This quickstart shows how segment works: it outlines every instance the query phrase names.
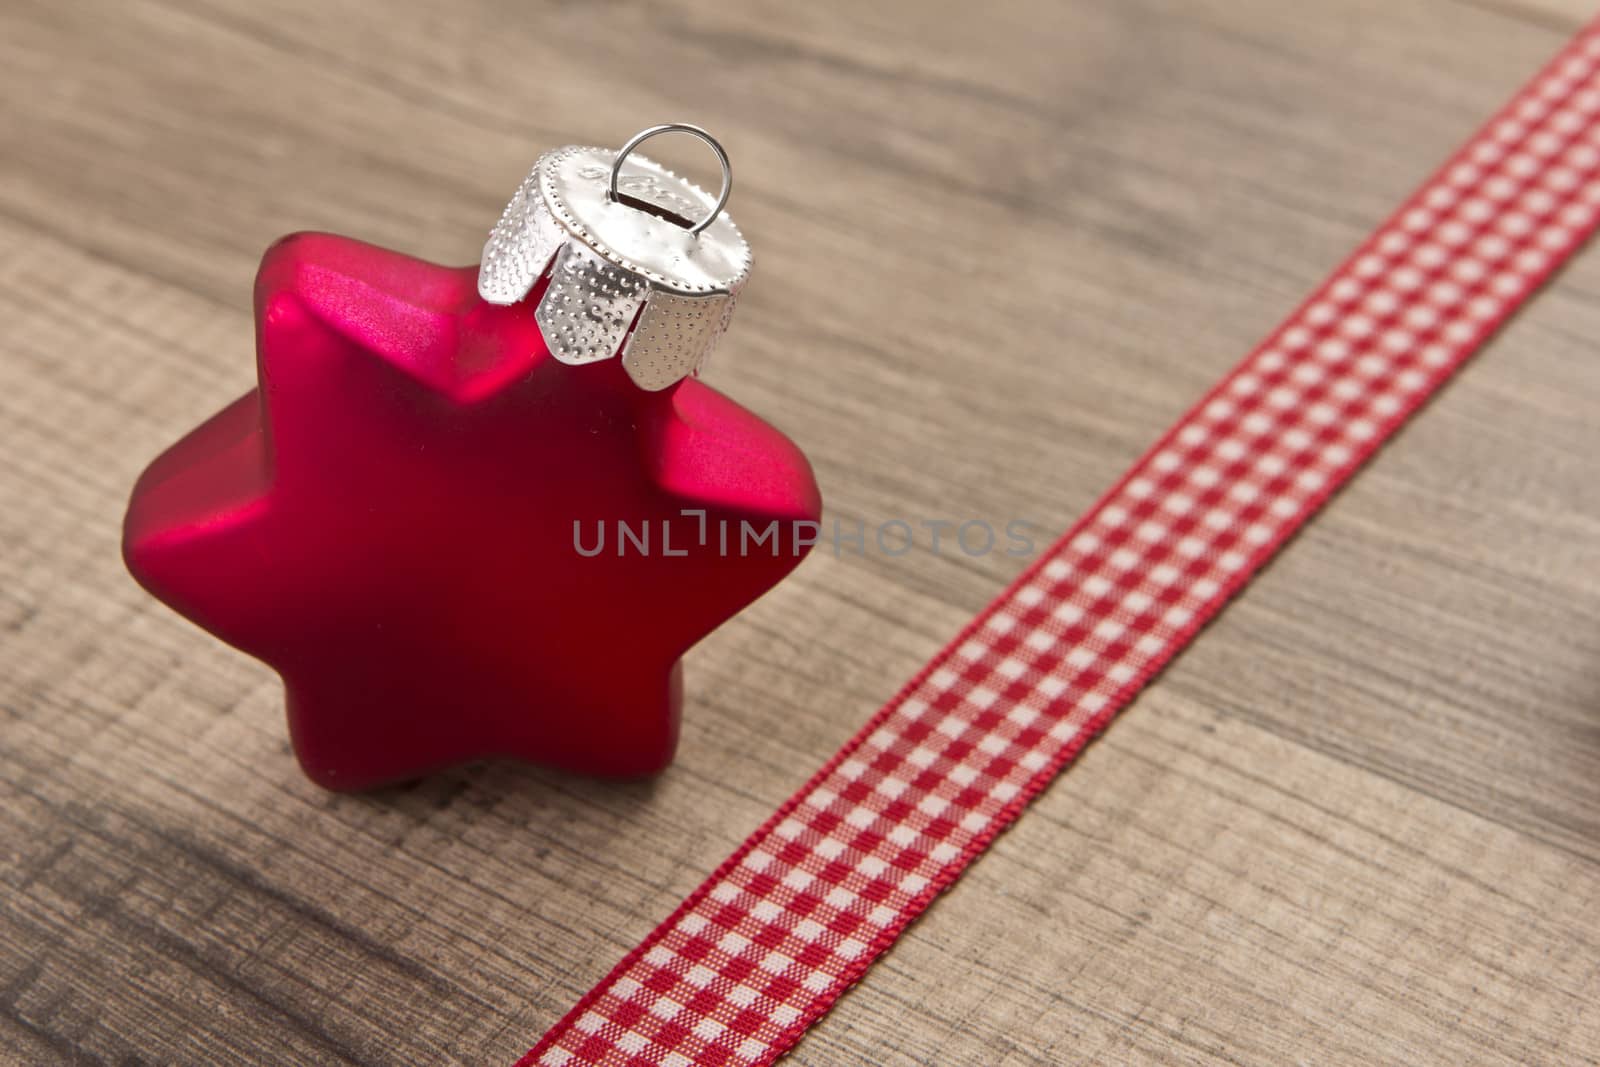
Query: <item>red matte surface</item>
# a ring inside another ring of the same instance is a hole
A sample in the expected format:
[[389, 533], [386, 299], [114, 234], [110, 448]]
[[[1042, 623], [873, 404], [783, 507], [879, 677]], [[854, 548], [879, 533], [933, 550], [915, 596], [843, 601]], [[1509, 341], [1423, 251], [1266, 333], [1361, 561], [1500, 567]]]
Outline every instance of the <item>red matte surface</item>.
[[[509, 309], [485, 304], [476, 294], [476, 268], [445, 268], [337, 236], [304, 233], [281, 240], [265, 254], [255, 289], [259, 387], [204, 423], [153, 462], [134, 488], [123, 535], [128, 568], [149, 591], [204, 628], [278, 669], [286, 684], [290, 733], [306, 774], [329, 789], [360, 789], [402, 780], [467, 760], [505, 756], [601, 775], [647, 775], [671, 762], [682, 700], [679, 658], [690, 646], [783, 577], [805, 553], [787, 533], [794, 520], [818, 520], [821, 502], [807, 461], [784, 435], [696, 379], [650, 394], [631, 384], [618, 359], [572, 368], [549, 356], [531, 315], [539, 294]], [[718, 551], [717, 521], [763, 527], [774, 518], [785, 524], [782, 550]], [[652, 526], [651, 554], [616, 552], [615, 521]], [[574, 519], [592, 548], [598, 521], [608, 526], [605, 552], [587, 559], [574, 548]], [[680, 511], [704, 508], [713, 535], [698, 545], [699, 521]], [[661, 521], [671, 521], [674, 557], [660, 552]]]

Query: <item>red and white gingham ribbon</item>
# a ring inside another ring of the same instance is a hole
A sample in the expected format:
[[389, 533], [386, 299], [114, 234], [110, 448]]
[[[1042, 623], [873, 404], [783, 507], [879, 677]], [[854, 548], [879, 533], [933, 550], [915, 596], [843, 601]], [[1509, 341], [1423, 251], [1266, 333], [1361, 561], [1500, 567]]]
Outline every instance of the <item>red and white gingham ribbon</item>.
[[1590, 233], [1600, 215], [1600, 26], [1588, 27], [1351, 257], [1307, 302], [1175, 425], [1089, 513], [989, 606], [525, 1056], [519, 1067], [589, 1064], [671, 1067], [769, 1064], [783, 1054], [1077, 753], [1376, 449]]

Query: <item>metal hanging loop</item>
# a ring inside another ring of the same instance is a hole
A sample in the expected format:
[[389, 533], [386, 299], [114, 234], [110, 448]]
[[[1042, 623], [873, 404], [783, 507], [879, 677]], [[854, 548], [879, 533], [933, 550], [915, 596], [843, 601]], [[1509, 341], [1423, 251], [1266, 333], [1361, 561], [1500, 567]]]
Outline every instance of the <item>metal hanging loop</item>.
[[731, 194], [732, 182], [730, 161], [723, 147], [709, 132], [695, 125], [684, 123], [668, 123], [651, 127], [639, 132], [627, 141], [617, 153], [610, 175], [608, 195], [615, 202], [618, 198], [618, 183], [622, 165], [627, 156], [648, 139], [668, 132], [680, 132], [693, 135], [708, 145], [717, 156], [722, 172], [722, 184], [720, 193], [714, 207], [706, 218], [688, 228], [689, 235], [697, 235], [709, 227], [723, 211]]

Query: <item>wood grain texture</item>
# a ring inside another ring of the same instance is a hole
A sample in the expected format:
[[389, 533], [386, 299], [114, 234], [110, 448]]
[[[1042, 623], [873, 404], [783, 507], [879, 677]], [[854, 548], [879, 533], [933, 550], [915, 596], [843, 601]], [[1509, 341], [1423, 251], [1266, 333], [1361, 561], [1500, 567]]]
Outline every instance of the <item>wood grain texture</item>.
[[[0, 21], [0, 427], [0, 1058], [14, 1063], [509, 1063], [1021, 567], [1008, 556], [815, 554], [790, 581], [692, 652], [680, 761], [657, 781], [617, 787], [510, 765], [475, 768], [370, 797], [330, 797], [302, 779], [286, 747], [277, 679], [143, 596], [118, 561], [120, 511], [137, 470], [175, 437], [253, 384], [248, 287], [260, 250], [289, 229], [327, 228], [442, 261], [467, 262], [537, 152], [686, 117], [720, 133], [738, 168], [735, 214], [758, 250], [758, 273], [709, 380], [788, 430], [814, 458], [831, 520], [1024, 519], [1060, 530], [1574, 30], [1584, 11], [1569, 0], [938, 4], [358, 4], [350, 0], [7, 0]], [[1309, 1063], [1588, 1063], [1600, 1048], [1600, 644], [1600, 257], [1582, 256], [1309, 528], [802, 1044], [803, 1064]], [[666, 161], [704, 174], [692, 147], [661, 144]]]

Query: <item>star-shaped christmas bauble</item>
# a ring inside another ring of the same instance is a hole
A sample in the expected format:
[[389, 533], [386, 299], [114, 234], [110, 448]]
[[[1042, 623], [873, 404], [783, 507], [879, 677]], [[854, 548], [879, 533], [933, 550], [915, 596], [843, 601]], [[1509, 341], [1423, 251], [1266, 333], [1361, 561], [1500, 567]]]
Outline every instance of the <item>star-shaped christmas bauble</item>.
[[196, 623], [279, 670], [286, 686], [290, 734], [306, 774], [329, 789], [367, 789], [482, 757], [509, 757], [601, 775], [640, 775], [663, 769], [675, 752], [681, 699], [679, 658], [693, 644], [792, 570], [814, 537], [821, 504], [808, 462], [784, 435], [692, 377], [658, 393], [635, 386], [617, 359], [572, 367], [551, 358], [532, 310], [538, 297], [505, 307], [488, 304], [477, 293], [478, 268], [445, 268], [337, 236], [303, 233], [278, 242], [264, 257], [256, 288], [259, 387], [200, 426], [155, 461], [137, 482], [126, 519], [124, 550], [129, 569], [148, 590]]

